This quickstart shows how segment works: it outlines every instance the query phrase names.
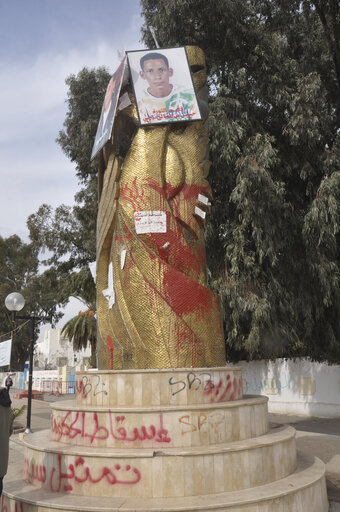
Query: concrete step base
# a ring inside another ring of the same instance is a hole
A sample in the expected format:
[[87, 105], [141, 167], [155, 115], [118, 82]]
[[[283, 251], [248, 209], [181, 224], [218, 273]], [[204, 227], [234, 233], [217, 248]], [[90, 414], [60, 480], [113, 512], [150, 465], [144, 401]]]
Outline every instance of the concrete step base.
[[153, 498], [196, 496], [235, 491], [264, 485], [283, 478], [293, 473], [296, 467], [295, 428], [284, 426], [259, 437], [228, 443], [198, 447], [141, 448], [119, 448], [80, 447], [49, 440], [51, 434], [48, 430], [27, 435], [24, 439], [25, 453], [25, 475], [33, 485], [51, 491], [67, 491], [75, 495], [106, 497]]
[[[319, 459], [313, 459], [299, 456], [297, 470], [287, 477], [262, 486], [237, 491], [192, 497], [188, 496], [173, 498], [106, 498], [90, 496], [78, 496], [63, 492], [53, 493], [47, 490], [38, 488], [30, 484], [23, 482], [22, 470], [23, 466], [23, 447], [19, 445], [16, 451], [12, 450], [15, 460], [11, 462], [10, 470], [4, 481], [4, 491], [1, 503], [1, 512], [53, 512], [57, 510], [61, 512], [82, 511], [95, 512], [173, 512], [177, 511], [188, 512], [289, 512], [328, 512], [328, 505], [325, 480], [324, 476], [325, 466]], [[201, 475], [206, 479], [210, 475]]]

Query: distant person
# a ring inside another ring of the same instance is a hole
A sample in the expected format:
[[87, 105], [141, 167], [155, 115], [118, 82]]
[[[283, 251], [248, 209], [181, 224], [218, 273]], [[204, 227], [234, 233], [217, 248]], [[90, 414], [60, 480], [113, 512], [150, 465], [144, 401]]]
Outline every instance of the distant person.
[[3, 479], [7, 472], [9, 452], [9, 438], [12, 432], [12, 419], [11, 402], [7, 388], [0, 388], [0, 495], [1, 497], [3, 486]]
[[9, 393], [10, 388], [13, 386], [13, 381], [10, 375], [8, 375], [5, 381], [5, 385]]
[[140, 77], [148, 82], [148, 87], [144, 91], [143, 96], [138, 103], [138, 107], [142, 122], [167, 122], [176, 120], [189, 120], [194, 115], [199, 114], [194, 90], [192, 86], [190, 88], [170, 83], [170, 80], [174, 73], [173, 68], [169, 66], [168, 58], [163, 54], [156, 52], [152, 52], [144, 55], [140, 60]]

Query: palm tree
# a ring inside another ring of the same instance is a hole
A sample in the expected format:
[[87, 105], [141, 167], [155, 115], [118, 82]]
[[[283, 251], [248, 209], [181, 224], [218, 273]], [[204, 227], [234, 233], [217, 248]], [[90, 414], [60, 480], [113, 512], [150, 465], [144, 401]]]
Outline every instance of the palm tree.
[[72, 318], [63, 326], [62, 331], [73, 343], [73, 350], [78, 351], [87, 347], [88, 343], [90, 343], [91, 349], [91, 366], [96, 368], [96, 352], [97, 330], [97, 325], [94, 311], [90, 309], [88, 310], [79, 312], [76, 316]]

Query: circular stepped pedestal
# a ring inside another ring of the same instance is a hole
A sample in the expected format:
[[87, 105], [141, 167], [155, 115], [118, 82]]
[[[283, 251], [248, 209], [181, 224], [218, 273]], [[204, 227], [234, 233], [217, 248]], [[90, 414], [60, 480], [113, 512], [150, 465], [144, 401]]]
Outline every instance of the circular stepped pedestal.
[[[295, 429], [288, 427], [268, 430], [267, 397], [242, 397], [242, 381], [240, 368], [195, 369], [91, 372], [78, 374], [76, 403], [68, 401], [52, 404], [51, 430], [25, 436], [23, 462], [11, 466], [11, 472], [7, 478], [2, 512], [24, 512], [61, 510], [178, 511], [201, 511], [258, 512], [291, 511], [326, 512], [328, 508], [323, 463], [319, 461], [296, 461]], [[19, 474], [24, 470], [25, 487]]]

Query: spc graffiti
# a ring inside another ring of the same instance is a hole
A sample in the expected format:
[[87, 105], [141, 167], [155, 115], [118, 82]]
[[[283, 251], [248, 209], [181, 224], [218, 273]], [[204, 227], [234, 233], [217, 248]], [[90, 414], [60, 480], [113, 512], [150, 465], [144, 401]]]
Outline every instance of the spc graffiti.
[[171, 387], [171, 391], [172, 397], [186, 389], [197, 391], [201, 389], [204, 396], [209, 398], [208, 401], [213, 402], [231, 401], [242, 398], [242, 383], [241, 378], [236, 376], [232, 379], [229, 373], [225, 374], [225, 379], [220, 378], [218, 383], [214, 383], [211, 373], [207, 372], [198, 373], [192, 372], [188, 372], [185, 378], [177, 381], [173, 376], [168, 380]]
[[100, 394], [108, 395], [107, 391], [103, 389], [105, 387], [105, 383], [101, 381], [100, 375], [94, 375], [90, 377], [88, 376], [82, 376], [81, 380], [76, 380], [75, 389], [77, 395], [81, 395], [84, 399], [93, 392], [94, 397]]
[[58, 453], [56, 465], [48, 468], [43, 464], [38, 464], [33, 460], [25, 459], [25, 463], [24, 471], [25, 477], [30, 483], [38, 482], [48, 487], [51, 492], [73, 492], [75, 484], [97, 484], [103, 481], [109, 485], [136, 485], [141, 479], [141, 473], [137, 468], [126, 465], [114, 464], [110, 467], [104, 466], [96, 470], [91, 469], [89, 464], [85, 464], [85, 460], [81, 457], [77, 457], [73, 463], [69, 463], [65, 471], [62, 468], [62, 456]]
[[76, 413], [73, 419], [72, 411], [68, 411], [60, 420], [54, 417], [52, 419], [52, 427], [53, 438], [58, 441], [64, 438], [72, 439], [79, 438], [88, 440], [90, 445], [96, 440], [105, 440], [110, 439], [123, 442], [148, 441], [152, 440], [158, 443], [170, 443], [171, 439], [168, 434], [168, 430], [164, 428], [163, 421], [163, 415], [159, 414], [159, 421], [158, 425], [153, 425], [137, 427], [132, 427], [129, 431], [124, 425], [126, 418], [124, 415], [113, 414], [110, 409], [108, 412], [108, 427], [100, 425], [97, 412], [91, 413], [87, 412]]
[[225, 420], [223, 412], [213, 412], [208, 414], [202, 413], [195, 414], [193, 413], [183, 415], [177, 419], [182, 428], [181, 434], [183, 435], [194, 432], [198, 431], [211, 429], [214, 432], [218, 434], [219, 426], [224, 424]]

